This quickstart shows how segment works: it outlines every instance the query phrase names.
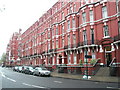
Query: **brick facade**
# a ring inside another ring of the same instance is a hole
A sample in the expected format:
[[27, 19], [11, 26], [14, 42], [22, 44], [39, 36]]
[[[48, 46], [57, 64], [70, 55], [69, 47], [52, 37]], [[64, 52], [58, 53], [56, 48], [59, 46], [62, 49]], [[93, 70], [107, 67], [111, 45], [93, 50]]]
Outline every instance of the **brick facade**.
[[[100, 65], [107, 65], [111, 63], [115, 56], [116, 61], [114, 62], [119, 63], [120, 63], [120, 57], [118, 56], [120, 53], [120, 5], [120, 1], [118, 0], [118, 2], [114, 1], [112, 2], [104, 0], [93, 2], [89, 0], [89, 2], [77, 2], [79, 0], [76, 0], [76, 2], [58, 2], [56, 3], [42, 16], [30, 27], [21, 35], [20, 46], [18, 46], [22, 49], [19, 49], [20, 56], [20, 64], [23, 65], [34, 65], [34, 66], [46, 64], [46, 67], [52, 67], [55, 65], [61, 66], [64, 65], [68, 68], [66, 69], [73, 68], [71, 67], [77, 68], [79, 65], [80, 60], [82, 60], [82, 62], [86, 62], [85, 54], [86, 55], [91, 55], [93, 60], [94, 59], [100, 59]], [[87, 63], [91, 61], [91, 59], [87, 59]]]

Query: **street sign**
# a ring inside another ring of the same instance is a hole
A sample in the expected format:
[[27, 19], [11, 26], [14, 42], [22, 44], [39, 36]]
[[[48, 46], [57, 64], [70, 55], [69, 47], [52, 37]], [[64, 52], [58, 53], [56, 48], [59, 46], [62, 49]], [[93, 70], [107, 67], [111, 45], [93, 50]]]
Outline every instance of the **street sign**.
[[92, 56], [90, 55], [85, 55], [85, 58], [92, 58]]

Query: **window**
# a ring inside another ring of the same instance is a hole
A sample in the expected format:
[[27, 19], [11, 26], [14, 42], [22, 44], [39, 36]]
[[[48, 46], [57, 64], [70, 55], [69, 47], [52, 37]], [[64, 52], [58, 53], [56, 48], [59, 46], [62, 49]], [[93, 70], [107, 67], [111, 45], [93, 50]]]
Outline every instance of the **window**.
[[48, 32], [48, 38], [50, 38], [50, 32]]
[[77, 56], [75, 52], [74, 54], [74, 64], [78, 63], [77, 62]]
[[94, 20], [93, 12], [94, 11], [90, 10], [90, 22], [93, 22]]
[[56, 48], [58, 48], [58, 39], [56, 42]]
[[64, 47], [64, 39], [62, 39], [62, 47]]
[[109, 36], [108, 26], [107, 25], [103, 27], [104, 29], [104, 37]]
[[50, 48], [50, 43], [48, 43], [48, 51]]
[[73, 12], [76, 12], [76, 5], [74, 4], [73, 8]]
[[54, 36], [54, 29], [52, 29], [52, 36]]
[[86, 13], [84, 13], [86, 12], [82, 13], [82, 20], [84, 24], [86, 21]]
[[103, 18], [107, 18], [108, 14], [107, 16], [107, 7], [105, 6], [103, 7], [102, 8], [102, 16]]
[[48, 65], [50, 65], [51, 64], [49, 55], [48, 57]]
[[64, 2], [65, 1], [61, 2], [61, 5], [64, 6]]
[[70, 34], [68, 37], [68, 45], [70, 45]]
[[87, 45], [87, 34], [85, 29], [83, 32], [83, 37], [84, 41], [83, 39], [84, 43], [82, 44]]
[[58, 35], [58, 28], [56, 28], [56, 35]]
[[72, 19], [72, 28], [75, 28], [75, 19]]
[[86, 50], [84, 50], [84, 61], [85, 63], [89, 61], [87, 60], [89, 59], [85, 58], [85, 55], [88, 55], [88, 51]]
[[70, 55], [69, 53], [67, 57], [68, 61], [68, 64], [70, 64], [71, 58], [70, 60]]
[[52, 64], [54, 65], [55, 64], [54, 57], [52, 57]]
[[68, 32], [70, 29], [70, 20], [68, 20]]
[[85, 3], [88, 4], [90, 2], [87, 0], [85, 0]]
[[69, 9], [67, 9], [67, 14], [69, 14]]
[[93, 48], [92, 53], [92, 59], [96, 59], [95, 50]]
[[73, 35], [73, 44], [76, 44], [76, 35]]
[[120, 35], [120, 20], [118, 23], [118, 31]]
[[91, 44], [94, 44], [94, 29], [91, 29]]
[[62, 25], [62, 35], [64, 32], [64, 25]]
[[70, 12], [68, 13], [72, 13], [73, 11], [73, 9], [71, 5], [70, 8]]
[[54, 41], [52, 41], [52, 49], [54, 49]]
[[64, 12], [62, 12], [62, 16], [61, 14], [62, 17], [62, 20], [64, 20]]

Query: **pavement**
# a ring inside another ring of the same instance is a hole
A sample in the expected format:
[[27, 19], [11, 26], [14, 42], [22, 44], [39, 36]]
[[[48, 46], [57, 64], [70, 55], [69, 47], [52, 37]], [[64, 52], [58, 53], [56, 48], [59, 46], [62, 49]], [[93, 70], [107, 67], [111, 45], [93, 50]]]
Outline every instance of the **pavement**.
[[54, 77], [64, 78], [71, 79], [75, 79], [84, 80], [88, 80], [100, 82], [109, 82], [114, 83], [112, 82], [116, 83], [120, 83], [120, 77], [114, 76], [89, 76], [89, 79], [86, 79], [86, 77], [82, 75], [75, 75], [63, 73], [52, 72], [51, 75]]

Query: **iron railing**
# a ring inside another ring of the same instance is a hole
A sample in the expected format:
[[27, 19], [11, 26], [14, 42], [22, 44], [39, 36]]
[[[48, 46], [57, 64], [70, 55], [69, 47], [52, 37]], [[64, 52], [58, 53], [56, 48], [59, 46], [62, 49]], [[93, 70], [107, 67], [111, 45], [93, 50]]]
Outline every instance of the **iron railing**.
[[118, 35], [114, 36], [113, 40], [114, 38], [114, 41], [116, 41], [120, 40], [120, 34], [119, 33]]

